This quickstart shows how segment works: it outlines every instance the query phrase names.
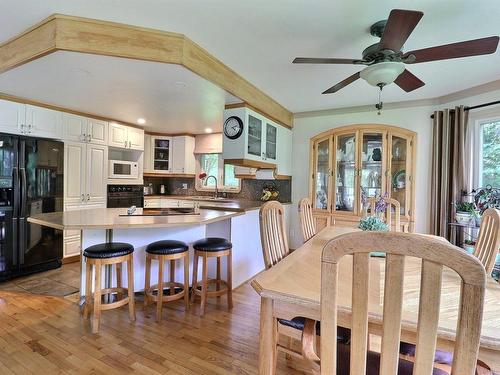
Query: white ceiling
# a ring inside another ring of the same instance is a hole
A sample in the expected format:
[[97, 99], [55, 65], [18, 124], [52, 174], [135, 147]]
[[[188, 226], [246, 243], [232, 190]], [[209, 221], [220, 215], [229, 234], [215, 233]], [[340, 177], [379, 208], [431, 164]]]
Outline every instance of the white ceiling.
[[[334, 66], [292, 65], [291, 61], [295, 56], [360, 58], [363, 49], [378, 40], [368, 34], [370, 24], [387, 17], [392, 8], [420, 9], [425, 15], [407, 42], [404, 50], [409, 50], [499, 34], [500, 7], [497, 0], [422, 0], [418, 1], [400, 0], [317, 0], [313, 2], [305, 0], [256, 0], [250, 1], [216, 0], [209, 1], [195, 0], [162, 1], [158, 0], [67, 0], [1, 0], [0, 25], [0, 40], [5, 40], [38, 22], [52, 13], [61, 13], [107, 20], [183, 33], [199, 44], [247, 79], [293, 112], [371, 104], [377, 100], [377, 89], [360, 80], [334, 95], [320, 95], [322, 91], [360, 69], [355, 66]], [[429, 98], [444, 95], [495, 80], [500, 79], [500, 51], [493, 55], [426, 63], [410, 66], [412, 72], [427, 83], [425, 87], [408, 94], [393, 84], [384, 90], [383, 101], [388, 102]]]
[[145, 129], [150, 131], [174, 133], [203, 133], [207, 127], [215, 132], [221, 131], [223, 111], [225, 103], [236, 103], [241, 101], [217, 86], [198, 76], [180, 65], [159, 63], [95, 55], [59, 51], [28, 63], [0, 75], [0, 92], [5, 92], [13, 95], [88, 113], [133, 123], [139, 118], [146, 119]]

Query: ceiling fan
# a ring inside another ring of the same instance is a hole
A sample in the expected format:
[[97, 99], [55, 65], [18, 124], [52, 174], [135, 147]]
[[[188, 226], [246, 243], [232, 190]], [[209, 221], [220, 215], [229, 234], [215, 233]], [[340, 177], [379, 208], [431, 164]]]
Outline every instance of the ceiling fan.
[[402, 47], [420, 20], [423, 16], [423, 12], [410, 10], [392, 9], [388, 19], [377, 22], [371, 26], [370, 31], [371, 35], [381, 38], [380, 42], [374, 44], [366, 48], [362, 54], [362, 59], [322, 58], [315, 58], [297, 57], [292, 62], [296, 64], [343, 64], [366, 65], [363, 70], [354, 74], [326, 90], [321, 94], [328, 94], [336, 92], [360, 78], [366, 80], [370, 85], [377, 86], [381, 89], [386, 85], [394, 82], [406, 92], [410, 92], [426, 84], [405, 68], [405, 64], [410, 64], [488, 54], [495, 53], [499, 42], [499, 37], [495, 36], [455, 43], [406, 52], [402, 52]]

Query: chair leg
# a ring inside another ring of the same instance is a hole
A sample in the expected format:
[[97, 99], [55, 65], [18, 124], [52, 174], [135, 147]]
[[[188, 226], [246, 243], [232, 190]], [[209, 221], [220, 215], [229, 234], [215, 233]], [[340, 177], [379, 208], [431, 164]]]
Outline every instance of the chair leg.
[[199, 258], [197, 253], [195, 249], [194, 253], [193, 266], [192, 291], [191, 300], [191, 302], [193, 302], [194, 303], [196, 296], [195, 290], [197, 289], [198, 266], [198, 258]]
[[147, 314], [147, 308], [149, 300], [149, 291], [150, 287], [151, 267], [151, 259], [149, 255], [146, 255], [146, 263], [145, 278], [144, 299], [144, 310]]
[[[221, 286], [221, 257], [217, 257], [217, 261], [216, 276], [216, 291], [219, 291]], [[220, 296], [217, 296], [217, 299], [220, 299]]]
[[207, 297], [208, 285], [208, 258], [206, 254], [203, 256], [202, 263], [203, 261], [202, 270], [203, 268], [202, 275], [202, 279], [201, 298], [201, 315], [205, 315], [205, 310]]
[[185, 257], [184, 258], [184, 294], [185, 292], [184, 297], [186, 310], [189, 310], [189, 253], [187, 252]]
[[162, 308], [163, 286], [163, 266], [164, 262], [163, 257], [159, 256], [158, 259], [159, 262], [158, 267], [158, 285], [157, 304], [156, 321], [160, 323], [162, 316]]
[[[116, 263], [115, 265], [116, 273], [117, 287], [120, 288], [122, 287], [122, 267], [121, 263]], [[123, 293], [119, 292], [117, 292], [117, 299], [120, 300], [123, 298]]]
[[174, 295], [175, 293], [175, 288], [173, 284], [175, 281], [175, 260], [170, 260], [170, 280], [169, 295]]
[[228, 309], [232, 309], [233, 307], [232, 294], [232, 250], [228, 253], [227, 260], [227, 291], [228, 305]]
[[128, 276], [127, 274], [128, 284], [128, 296], [129, 302], [128, 300], [129, 308], [129, 318], [132, 322], [136, 320], [135, 309], [134, 285], [133, 260], [133, 256], [131, 254], [127, 262], [127, 268]]
[[95, 335], [99, 330], [100, 321], [101, 307], [101, 271], [102, 267], [101, 263], [98, 259], [94, 265], [95, 271], [95, 275], [94, 298], [94, 310], [92, 324], [92, 331]]
[[89, 319], [90, 313], [90, 309], [92, 294], [92, 268], [89, 262], [87, 260], [86, 265], [86, 276], [85, 297], [85, 303], [83, 313], [83, 318], [85, 319]]

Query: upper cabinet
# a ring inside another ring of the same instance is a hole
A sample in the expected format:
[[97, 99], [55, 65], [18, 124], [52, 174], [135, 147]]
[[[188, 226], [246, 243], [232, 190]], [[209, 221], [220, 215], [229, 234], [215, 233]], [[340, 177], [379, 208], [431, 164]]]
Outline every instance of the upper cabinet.
[[194, 154], [195, 142], [195, 138], [191, 136], [174, 136], [172, 139], [172, 173], [177, 174], [195, 174], [195, 158]]
[[276, 123], [256, 112], [246, 107], [226, 109], [224, 115], [223, 157], [227, 163], [241, 166], [257, 168], [268, 168], [277, 169], [277, 174], [284, 175], [291, 175], [291, 130]]
[[151, 135], [145, 134], [144, 160], [144, 173], [167, 174], [195, 174], [195, 158], [194, 154], [195, 142], [195, 138], [191, 136], [167, 136]]
[[109, 140], [108, 145], [112, 147], [127, 149], [137, 150], [144, 151], [144, 130], [116, 123], [109, 123]]
[[363, 203], [366, 197], [386, 195], [399, 201], [401, 205], [401, 220], [407, 229], [412, 229], [414, 221], [414, 177], [415, 170], [414, 157], [416, 133], [396, 127], [380, 125], [359, 125], [337, 128], [319, 135], [311, 139], [311, 177], [310, 184], [311, 196], [318, 221], [327, 218], [330, 223], [339, 221], [356, 223], [364, 213], [365, 207]]
[[88, 143], [106, 145], [108, 137], [108, 124], [107, 122], [70, 114], [63, 113], [63, 135], [64, 140], [68, 141]]
[[0, 131], [3, 132], [17, 134], [21, 134], [21, 126], [25, 124], [25, 105], [20, 103], [2, 100], [0, 100]]

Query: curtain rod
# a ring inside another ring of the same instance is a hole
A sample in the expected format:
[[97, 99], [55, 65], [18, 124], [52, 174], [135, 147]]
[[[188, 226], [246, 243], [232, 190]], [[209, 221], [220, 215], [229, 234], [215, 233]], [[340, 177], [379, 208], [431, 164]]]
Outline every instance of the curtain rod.
[[[496, 101], [477, 105], [469, 107], [465, 107], [464, 110], [467, 111], [484, 107], [500, 104], [500, 100]], [[433, 114], [429, 117], [432, 119], [434, 119], [434, 114]], [[451, 114], [452, 113], [456, 111], [453, 109], [450, 110]]]

